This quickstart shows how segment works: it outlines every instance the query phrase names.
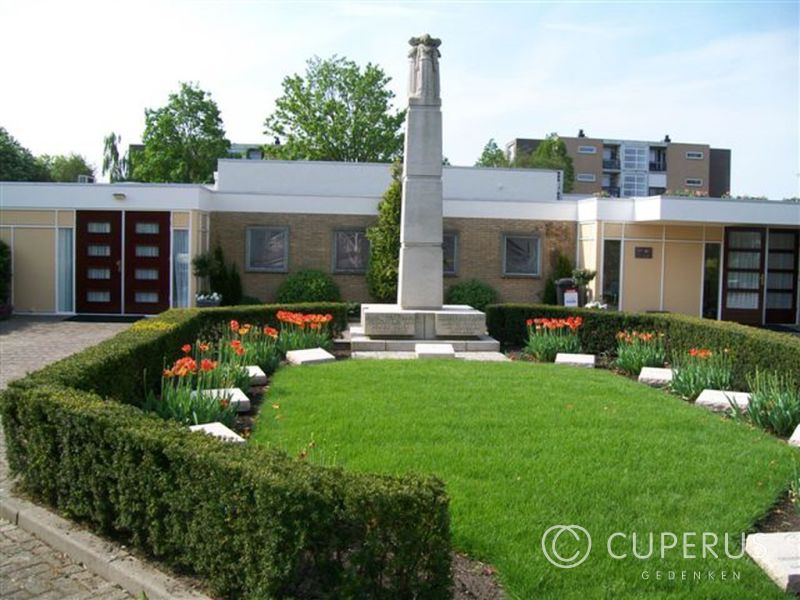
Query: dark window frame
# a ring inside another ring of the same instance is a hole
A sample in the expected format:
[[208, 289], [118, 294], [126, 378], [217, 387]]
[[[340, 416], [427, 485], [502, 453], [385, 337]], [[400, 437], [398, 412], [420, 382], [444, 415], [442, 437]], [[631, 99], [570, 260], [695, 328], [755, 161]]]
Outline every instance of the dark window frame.
[[[350, 228], [338, 228], [333, 231], [331, 249], [331, 271], [333, 274], [352, 275], [365, 275], [368, 269], [371, 251], [371, 245], [369, 240], [366, 235], [366, 229], [362, 227], [354, 227]], [[366, 246], [366, 254], [363, 259], [363, 267], [359, 268], [340, 268], [338, 264], [338, 244], [340, 234], [358, 234], [362, 235], [363, 242]]]
[[[245, 272], [264, 273], [288, 273], [290, 230], [288, 226], [254, 225], [246, 227], [245, 234], [245, 247], [244, 268]], [[251, 237], [252, 231], [263, 230], [281, 232], [284, 241], [282, 266], [273, 268], [265, 267], [252, 266], [251, 261], [251, 249], [252, 241]]]
[[[542, 239], [541, 235], [537, 233], [503, 233], [501, 238], [502, 248], [502, 276], [510, 278], [525, 278], [538, 279], [542, 277], [542, 256], [541, 258]], [[508, 242], [511, 238], [534, 240], [536, 253], [536, 265], [534, 273], [530, 273], [509, 271], [508, 266], [508, 255], [507, 257]]]

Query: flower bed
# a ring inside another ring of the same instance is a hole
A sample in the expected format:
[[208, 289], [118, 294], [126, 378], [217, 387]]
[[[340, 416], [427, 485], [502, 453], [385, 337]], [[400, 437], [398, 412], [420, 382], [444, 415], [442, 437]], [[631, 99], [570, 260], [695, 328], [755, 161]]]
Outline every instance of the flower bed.
[[[158, 390], [165, 359], [175, 368], [175, 360], [188, 356], [181, 348], [189, 340], [219, 340], [222, 335], [219, 324], [235, 320], [261, 327], [278, 327], [277, 311], [331, 314], [330, 326], [335, 330], [346, 323], [346, 306], [339, 303], [312, 306], [269, 306], [174, 310], [138, 323], [113, 338], [13, 383], [2, 396], [1, 408], [10, 468], [28, 494], [93, 528], [123, 539], [144, 553], [205, 579], [212, 593], [225, 597], [398, 597], [449, 598], [451, 582], [448, 498], [441, 482], [433, 477], [360, 475], [295, 460], [276, 450], [222, 442], [140, 410], [148, 390]], [[192, 366], [186, 361], [177, 365], [178, 370]]]
[[666, 359], [666, 352], [663, 333], [651, 332], [641, 332], [634, 331], [621, 331], [617, 333], [617, 344], [616, 353], [617, 357], [614, 363], [614, 367], [629, 375], [638, 376], [643, 367], [663, 367]]
[[581, 349], [580, 339], [577, 333], [583, 322], [582, 317], [568, 317], [564, 319], [532, 318], [526, 321], [528, 332], [528, 338], [524, 350], [526, 354], [541, 362], [554, 362], [558, 353], [579, 353]]

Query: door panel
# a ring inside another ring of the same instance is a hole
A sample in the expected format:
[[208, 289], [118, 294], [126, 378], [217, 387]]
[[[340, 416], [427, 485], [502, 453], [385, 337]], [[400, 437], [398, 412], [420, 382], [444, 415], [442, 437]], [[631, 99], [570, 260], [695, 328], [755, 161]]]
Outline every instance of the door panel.
[[723, 299], [722, 316], [723, 320], [729, 320], [747, 324], [758, 325], [762, 324], [764, 281], [765, 230], [757, 228], [727, 228], [725, 234], [725, 252], [723, 286]]
[[76, 312], [87, 313], [104, 313], [117, 314], [121, 312], [121, 275], [122, 269], [121, 258], [121, 211], [76, 211], [77, 242], [75, 247], [76, 259]]
[[125, 312], [132, 314], [153, 314], [161, 312], [169, 308], [170, 246], [170, 212], [152, 212], [126, 211], [125, 216]]
[[765, 318], [767, 323], [795, 323], [797, 311], [798, 240], [800, 236], [797, 231], [770, 229], [768, 237], [767, 259], [766, 300]]

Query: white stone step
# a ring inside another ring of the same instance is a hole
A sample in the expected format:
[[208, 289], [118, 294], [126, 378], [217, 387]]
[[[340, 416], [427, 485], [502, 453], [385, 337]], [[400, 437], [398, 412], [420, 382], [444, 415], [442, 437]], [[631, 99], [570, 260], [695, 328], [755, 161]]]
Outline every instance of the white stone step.
[[446, 343], [452, 345], [456, 352], [500, 352], [500, 342], [487, 335], [472, 339], [451, 339], [447, 338], [435, 339], [375, 339], [360, 335], [352, 334], [350, 345], [352, 352], [415, 352], [415, 346], [419, 343]]
[[659, 387], [668, 385], [673, 380], [673, 373], [672, 369], [667, 368], [647, 367], [643, 367], [638, 377], [638, 381], [645, 384]]
[[788, 443], [793, 446], [800, 447], [800, 423], [794, 431], [790, 438], [789, 437]]
[[266, 385], [267, 381], [267, 377], [263, 370], [259, 366], [254, 365], [250, 366], [245, 367], [250, 378], [250, 386], [261, 386]]
[[588, 368], [595, 368], [595, 355], [589, 354], [558, 353], [556, 356], [555, 363]]
[[416, 343], [414, 350], [415, 354], [418, 359], [455, 359], [455, 351], [452, 344], [438, 343]]
[[800, 592], [800, 532], [781, 532], [779, 533], [758, 533], [747, 536], [745, 547], [746, 552], [783, 591], [796, 593]]
[[[248, 412], [251, 407], [249, 398], [240, 388], [221, 388], [215, 389], [203, 390], [201, 393], [205, 396], [210, 396], [216, 398], [228, 398], [231, 405], [236, 408], [237, 412]], [[194, 391], [190, 394], [194, 397], [198, 393]]]
[[286, 355], [287, 360], [290, 364], [297, 365], [306, 365], [330, 362], [335, 361], [335, 357], [324, 349], [318, 347], [318, 348], [298, 350], [289, 351]]
[[218, 422], [213, 422], [189, 427], [192, 432], [201, 432], [221, 439], [225, 441], [237, 443], [244, 443], [245, 439], [240, 436], [222, 423]]
[[750, 394], [743, 392], [716, 390], [705, 389], [699, 396], [694, 403], [698, 405], [713, 411], [724, 412], [730, 410], [732, 407], [731, 403], [735, 404], [739, 410], [745, 410], [750, 402]]

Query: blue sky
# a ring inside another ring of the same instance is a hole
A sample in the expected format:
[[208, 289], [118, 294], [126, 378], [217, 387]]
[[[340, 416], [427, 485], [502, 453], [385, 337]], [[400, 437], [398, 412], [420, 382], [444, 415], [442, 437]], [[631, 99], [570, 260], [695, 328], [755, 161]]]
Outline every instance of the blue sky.
[[272, 111], [284, 76], [302, 71], [309, 56], [344, 55], [360, 63], [377, 62], [391, 76], [398, 106], [404, 104], [407, 38], [427, 31], [443, 40], [441, 62], [445, 153], [453, 164], [472, 164], [490, 136], [502, 144], [515, 137], [539, 137], [553, 131], [572, 136], [582, 127], [590, 136], [658, 140], [668, 133], [674, 141], [701, 142], [733, 149], [732, 192], [781, 198], [800, 195], [799, 2], [691, 2], [449, 3], [196, 1], [192, 2], [49, 2], [0, 0], [0, 57], [0, 123], [36, 154], [79, 152], [100, 166], [103, 136], [113, 129], [128, 143], [141, 139], [144, 108], [162, 105], [180, 81], [196, 81], [218, 101], [231, 141], [261, 143], [264, 117]]

